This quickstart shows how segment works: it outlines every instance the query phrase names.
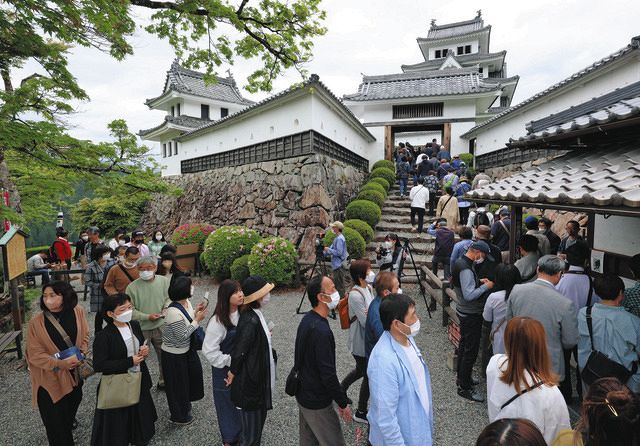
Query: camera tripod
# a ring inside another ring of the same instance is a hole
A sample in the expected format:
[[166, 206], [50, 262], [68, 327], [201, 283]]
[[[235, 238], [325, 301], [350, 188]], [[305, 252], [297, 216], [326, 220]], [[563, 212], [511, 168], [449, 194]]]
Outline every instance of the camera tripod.
[[[399, 255], [403, 255], [400, 266], [400, 271], [403, 271], [404, 263], [405, 261], [403, 253], [406, 252], [411, 260], [412, 266], [416, 276], [420, 290], [422, 296], [426, 307], [428, 312], [429, 318], [432, 318], [431, 310], [432, 310], [431, 306], [427, 303], [425, 287], [420, 279], [420, 275], [413, 256], [411, 241], [407, 238], [401, 238], [400, 240], [402, 249], [402, 253]], [[432, 305], [436, 303], [433, 301]], [[435, 306], [433, 308], [435, 311]]]
[[[317, 252], [316, 259], [312, 268], [310, 277], [314, 277], [318, 268], [322, 276], [327, 276], [327, 268], [325, 263], [325, 259], [324, 255], [319, 255]], [[305, 287], [304, 291], [298, 306], [296, 310], [296, 314], [303, 314], [308, 313], [305, 311], [301, 311], [301, 308], [307, 295], [307, 288]], [[336, 319], [335, 310], [331, 310], [330, 318]]]

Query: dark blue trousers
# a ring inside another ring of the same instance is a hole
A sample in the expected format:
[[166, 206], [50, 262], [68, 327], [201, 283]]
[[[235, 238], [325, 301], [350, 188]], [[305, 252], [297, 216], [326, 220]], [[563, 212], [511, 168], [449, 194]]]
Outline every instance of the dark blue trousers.
[[212, 367], [213, 396], [219, 427], [223, 442], [233, 445], [239, 444], [241, 439], [242, 427], [242, 421], [241, 410], [235, 407], [230, 396], [230, 387], [227, 387], [224, 381], [227, 375], [228, 367], [221, 368]]

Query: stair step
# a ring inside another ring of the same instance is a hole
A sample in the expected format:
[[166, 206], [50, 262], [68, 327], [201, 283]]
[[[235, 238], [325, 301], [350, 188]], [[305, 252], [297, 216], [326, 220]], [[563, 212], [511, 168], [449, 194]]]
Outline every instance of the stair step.
[[[424, 265], [430, 266], [432, 259], [432, 255], [428, 254], [423, 254], [412, 252], [415, 263], [418, 268]], [[371, 252], [367, 252], [367, 254], [365, 257], [369, 259], [372, 265], [375, 265], [376, 257], [375, 253]], [[412, 267], [410, 257], [405, 260], [405, 267]]]
[[[421, 234], [409, 232], [410, 226], [406, 227], [401, 230], [394, 232], [399, 237], [402, 239], [408, 239], [412, 244], [419, 243], [426, 243], [433, 244], [433, 237], [428, 234], [424, 233]], [[384, 241], [385, 238], [388, 233], [393, 231], [378, 230], [374, 235], [373, 243], [377, 244]]]
[[[412, 252], [419, 254], [432, 254], [434, 247], [433, 243], [420, 243], [412, 242]], [[372, 253], [381, 245], [382, 241], [377, 241], [375, 242], [371, 242], [366, 248], [367, 253]]]
[[407, 233], [407, 238], [412, 238], [419, 234], [415, 233], [410, 233], [411, 227], [412, 225], [398, 222], [394, 222], [380, 221], [376, 226], [376, 231], [385, 232], [390, 232], [388, 231], [397, 232], [403, 232]]
[[399, 207], [383, 206], [382, 210], [382, 217], [387, 216], [410, 216], [410, 208], [408, 207]]
[[402, 200], [404, 201], [396, 200], [390, 200], [388, 197], [384, 204], [383, 203], [383, 208], [397, 208], [406, 209], [409, 213], [410, 211], [410, 200]]
[[404, 202], [411, 203], [411, 199], [406, 195], [403, 197], [400, 196], [399, 193], [389, 193], [389, 194], [386, 199], [386, 201], [392, 201], [397, 202], [399, 201]]

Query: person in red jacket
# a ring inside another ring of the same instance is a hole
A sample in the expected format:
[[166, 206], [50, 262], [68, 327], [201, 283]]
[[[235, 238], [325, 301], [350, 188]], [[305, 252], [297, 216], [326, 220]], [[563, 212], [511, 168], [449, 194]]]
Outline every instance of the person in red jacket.
[[63, 265], [67, 265], [66, 266], [68, 270], [71, 266], [71, 261], [73, 254], [69, 242], [67, 241], [68, 233], [63, 227], [56, 228], [56, 233], [57, 239], [54, 241], [52, 246], [55, 251], [55, 254], [57, 258], [57, 261]]

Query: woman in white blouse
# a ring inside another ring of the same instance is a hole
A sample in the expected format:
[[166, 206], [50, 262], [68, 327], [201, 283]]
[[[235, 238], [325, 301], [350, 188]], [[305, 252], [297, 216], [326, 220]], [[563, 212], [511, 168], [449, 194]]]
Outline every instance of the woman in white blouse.
[[208, 324], [202, 351], [205, 357], [212, 367], [213, 397], [220, 431], [224, 445], [236, 445], [240, 440], [242, 426], [241, 411], [232, 403], [230, 395], [230, 389], [225, 382], [231, 361], [231, 355], [239, 317], [238, 307], [243, 303], [244, 295], [240, 283], [230, 279], [226, 279], [219, 286], [216, 306], [213, 315]]
[[542, 433], [547, 444], [551, 443], [559, 431], [569, 428], [570, 424], [568, 410], [564, 399], [557, 386], [557, 376], [552, 372], [544, 328], [539, 321], [525, 317], [515, 317], [507, 323], [504, 337], [506, 354], [493, 355], [487, 367], [487, 397], [489, 418], [490, 422], [504, 418], [525, 418], [535, 423]]
[[501, 264], [497, 264], [495, 276], [495, 292], [490, 294], [484, 306], [483, 315], [484, 320], [491, 323], [490, 339], [492, 343], [492, 348], [493, 354], [505, 353], [504, 342], [504, 333], [506, 325], [506, 317], [507, 301], [512, 290], [515, 285], [521, 283], [521, 278], [519, 270], [513, 265]]

